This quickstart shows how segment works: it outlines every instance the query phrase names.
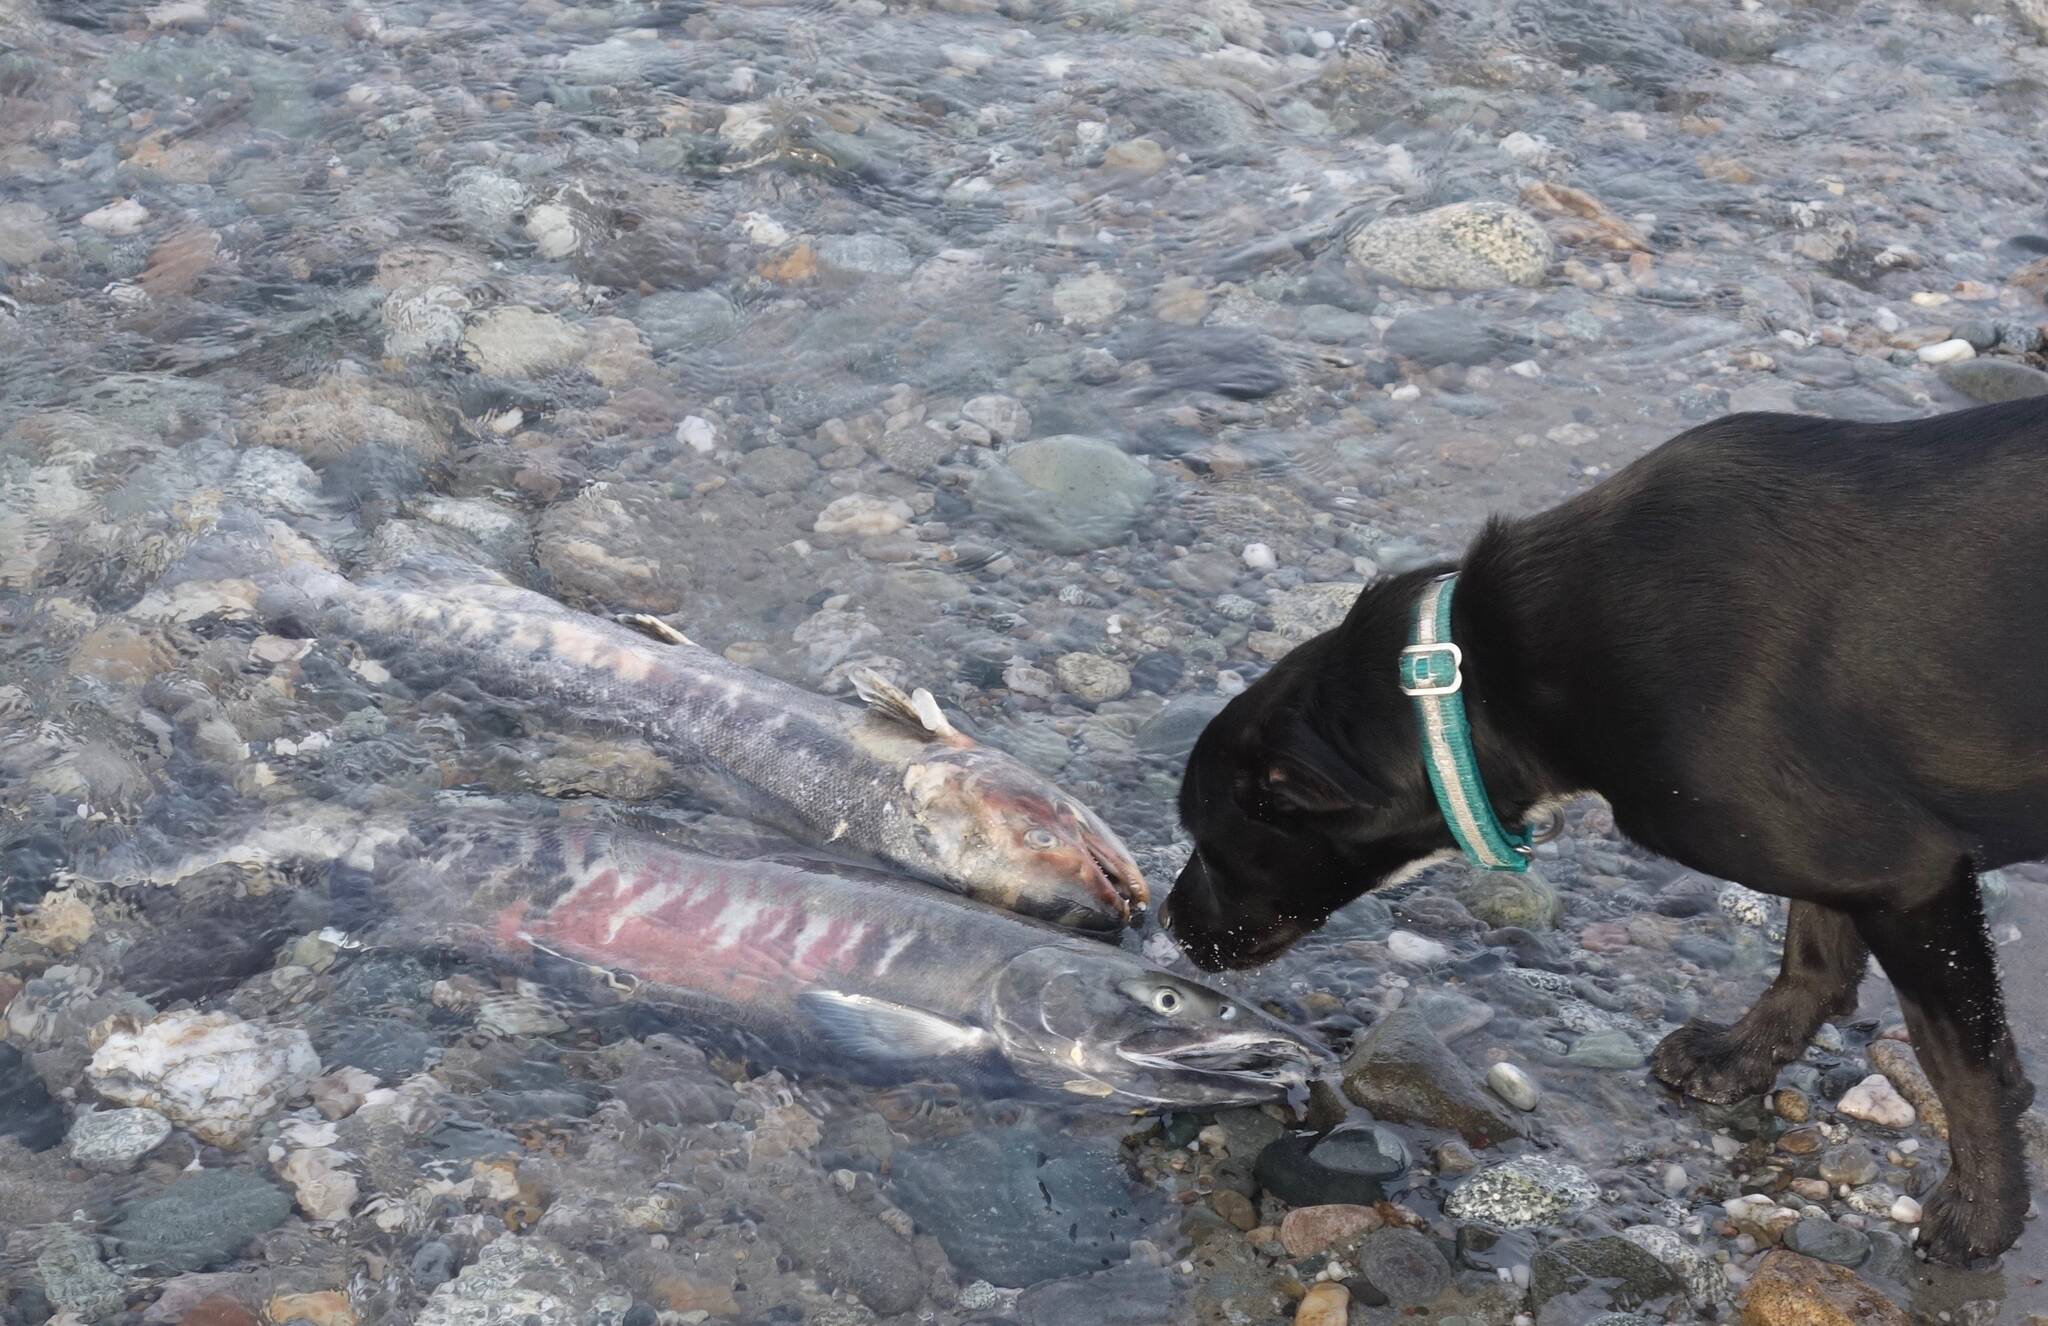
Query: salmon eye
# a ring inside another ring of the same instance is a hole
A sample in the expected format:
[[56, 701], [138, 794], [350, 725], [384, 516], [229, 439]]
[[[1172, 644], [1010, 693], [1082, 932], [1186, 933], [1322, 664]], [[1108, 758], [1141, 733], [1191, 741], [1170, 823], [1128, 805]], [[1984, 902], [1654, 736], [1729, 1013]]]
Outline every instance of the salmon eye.
[[1161, 1014], [1172, 1015], [1178, 1012], [1183, 1002], [1179, 993], [1171, 989], [1163, 988], [1155, 992], [1152, 1001], [1152, 1007]]
[[1049, 850], [1055, 846], [1057, 840], [1052, 832], [1043, 828], [1034, 828], [1025, 834], [1023, 840], [1026, 845], [1034, 850], [1043, 851]]

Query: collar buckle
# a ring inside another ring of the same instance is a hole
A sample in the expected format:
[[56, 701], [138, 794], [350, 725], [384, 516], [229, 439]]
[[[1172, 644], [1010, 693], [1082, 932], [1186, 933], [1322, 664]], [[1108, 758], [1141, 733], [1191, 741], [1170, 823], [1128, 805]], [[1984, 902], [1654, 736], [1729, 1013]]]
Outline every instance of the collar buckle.
[[1462, 688], [1462, 650], [1457, 644], [1448, 642], [1430, 644], [1410, 645], [1402, 648], [1400, 658], [1400, 688], [1409, 697], [1439, 697], [1457, 694]]

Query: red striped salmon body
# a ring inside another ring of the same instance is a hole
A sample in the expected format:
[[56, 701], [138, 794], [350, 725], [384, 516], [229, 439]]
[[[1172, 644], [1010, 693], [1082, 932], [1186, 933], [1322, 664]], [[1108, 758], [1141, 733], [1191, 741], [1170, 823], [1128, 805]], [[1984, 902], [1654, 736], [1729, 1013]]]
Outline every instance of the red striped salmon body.
[[785, 854], [730, 857], [684, 849], [650, 834], [580, 821], [537, 822], [470, 810], [362, 816], [325, 804], [274, 807], [227, 843], [151, 869], [102, 874], [109, 884], [168, 882], [224, 862], [346, 865], [336, 874], [378, 920], [354, 938], [387, 947], [455, 946], [487, 960], [520, 961], [541, 954], [607, 975], [609, 985], [658, 1006], [676, 1006], [707, 1026], [732, 1027], [793, 1048], [793, 1069], [817, 1053], [871, 1070], [953, 1074], [1137, 1110], [1259, 1103], [1295, 1096], [1332, 1061], [1328, 1051], [1253, 1007], [1105, 943], [865, 867]]

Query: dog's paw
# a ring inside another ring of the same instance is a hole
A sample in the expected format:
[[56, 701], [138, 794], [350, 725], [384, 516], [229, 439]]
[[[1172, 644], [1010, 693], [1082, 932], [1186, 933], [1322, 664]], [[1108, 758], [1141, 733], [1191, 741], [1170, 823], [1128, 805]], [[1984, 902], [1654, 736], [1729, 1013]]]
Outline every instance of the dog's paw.
[[1984, 1192], [1965, 1182], [1953, 1170], [1941, 1180], [1924, 1204], [1918, 1242], [1932, 1261], [1959, 1266], [2000, 1255], [2014, 1244], [2022, 1231], [2028, 1199], [2024, 1188], [2014, 1184], [1986, 1185]]
[[1667, 1036], [1655, 1049], [1651, 1071], [1661, 1081], [1692, 1098], [1716, 1104], [1730, 1104], [1768, 1091], [1774, 1083], [1779, 1062], [1767, 1047], [1757, 1047], [1731, 1036], [1729, 1027], [1694, 1020]]

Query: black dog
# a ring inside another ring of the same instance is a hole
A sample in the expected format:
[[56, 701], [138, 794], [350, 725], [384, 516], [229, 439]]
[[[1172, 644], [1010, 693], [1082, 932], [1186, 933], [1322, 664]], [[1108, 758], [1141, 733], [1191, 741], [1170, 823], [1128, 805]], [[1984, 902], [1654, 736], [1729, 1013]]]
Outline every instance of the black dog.
[[1781, 974], [1734, 1027], [1693, 1023], [1667, 1037], [1654, 1056], [1657, 1076], [1693, 1096], [1722, 1103], [1765, 1091], [1823, 1021], [1851, 1010], [1870, 954], [1898, 990], [1916, 1048], [1950, 1116], [1952, 1167], [1926, 1204], [1921, 1241], [1942, 1261], [1997, 1255], [2016, 1240], [2029, 1201], [2018, 1119], [2033, 1097], [2010, 1036], [1977, 886], [1978, 871], [2048, 855], [2048, 398], [1875, 425], [1763, 413], [1725, 417], [1673, 439], [1583, 495], [1532, 519], [1492, 523], [1459, 564], [1398, 575], [1366, 588], [1341, 626], [1300, 646], [1219, 713], [1194, 747], [1179, 806], [1196, 848], [1163, 913], [1175, 938], [1205, 968], [1252, 965], [1276, 955], [1356, 896], [1456, 851], [1420, 757], [1418, 717], [1396, 674], [1418, 598], [1440, 574], [1457, 570], [1451, 637], [1463, 650], [1462, 691], [1485, 793], [1504, 825], [1519, 826], [1562, 796], [1597, 791], [1633, 841], [1694, 869], [1792, 899]]

